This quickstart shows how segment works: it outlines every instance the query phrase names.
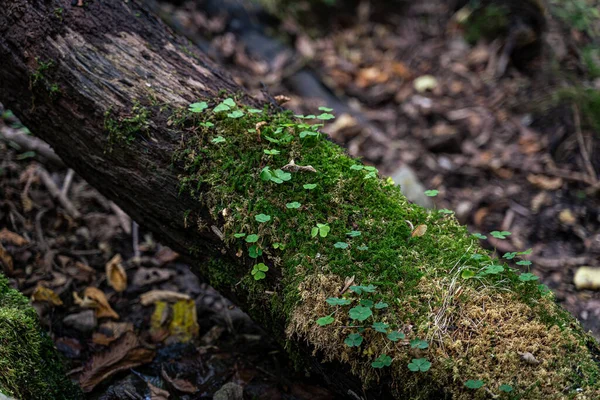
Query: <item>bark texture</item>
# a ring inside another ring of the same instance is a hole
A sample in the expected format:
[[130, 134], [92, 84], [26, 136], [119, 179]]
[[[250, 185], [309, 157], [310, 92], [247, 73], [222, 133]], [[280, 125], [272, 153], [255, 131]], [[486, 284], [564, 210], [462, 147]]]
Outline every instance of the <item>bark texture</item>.
[[[250, 117], [250, 109], [242, 119], [213, 112], [208, 119], [224, 137], [216, 136], [193, 116], [180, 114], [191, 103], [204, 100], [215, 106], [223, 91], [236, 98], [235, 107], [260, 107], [201, 53], [173, 35], [135, 1], [97, 0], [85, 8], [71, 7], [70, 0], [20, 0], [0, 6], [0, 99], [34, 132], [52, 145], [64, 162], [176, 250], [202, 260], [196, 271], [247, 310], [290, 350], [296, 360], [323, 375], [340, 394], [355, 398], [469, 399], [504, 395], [498, 391], [499, 384], [513, 384], [522, 398], [594, 398], [598, 393], [598, 346], [573, 320], [539, 291], [531, 276], [521, 280], [516, 272], [492, 267], [493, 261], [454, 220], [409, 204], [393, 184], [373, 178], [376, 174], [345, 155], [342, 150], [282, 113], [269, 117], [263, 130], [276, 126], [268, 143], [260, 134], [261, 117]], [[257, 262], [243, 251], [247, 243], [233, 238], [240, 231], [248, 235], [246, 242], [257, 242], [249, 234], [258, 232], [269, 270], [265, 279], [257, 284], [249, 272]], [[279, 178], [262, 183], [260, 171], [273, 160], [262, 153], [273, 139], [287, 158], [278, 159]], [[348, 314], [325, 303], [326, 298], [340, 296], [346, 279], [354, 275], [357, 288], [343, 295], [340, 305], [356, 305]], [[349, 332], [362, 332], [366, 342], [359, 348], [344, 344]], [[465, 388], [464, 381], [479, 376], [490, 386], [480, 390]], [[255, 218], [261, 210], [269, 210], [273, 225], [260, 225]], [[284, 164], [293, 158], [303, 166], [313, 165], [315, 175]], [[411, 372], [427, 358], [432, 362], [431, 371]], [[326, 328], [316, 325], [316, 318], [335, 315]], [[460, 278], [463, 269], [479, 274], [476, 280]], [[532, 351], [539, 359], [527, 364], [521, 356]], [[381, 289], [372, 298], [379, 301], [375, 307], [368, 296], [374, 291], [373, 282]], [[291, 215], [301, 204], [288, 206], [297, 197], [306, 206]], [[371, 312], [384, 325], [372, 325]], [[357, 246], [362, 238], [370, 239], [369, 246]], [[328, 235], [323, 228], [327, 223], [332, 232]], [[311, 188], [311, 178], [320, 183]]]

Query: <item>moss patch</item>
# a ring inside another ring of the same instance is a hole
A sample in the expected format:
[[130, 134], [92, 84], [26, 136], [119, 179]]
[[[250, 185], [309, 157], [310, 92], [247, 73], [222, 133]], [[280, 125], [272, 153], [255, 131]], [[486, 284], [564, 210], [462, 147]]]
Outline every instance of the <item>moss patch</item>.
[[[249, 295], [251, 304], [275, 303], [276, 308], [256, 307], [262, 313], [270, 309], [271, 315], [260, 315], [260, 320], [286, 321], [288, 336], [306, 340], [327, 359], [346, 362], [367, 386], [389, 374], [398, 394], [418, 398], [434, 398], [441, 388], [459, 398], [482, 398], [502, 384], [514, 384], [519, 393], [544, 393], [565, 388], [567, 393], [596, 390], [597, 367], [581, 344], [588, 340], [569, 315], [561, 314], [532, 276], [520, 276], [518, 272], [490, 257], [453, 217], [438, 211], [431, 212], [408, 202], [392, 181], [379, 179], [376, 170], [348, 157], [343, 150], [319, 134], [320, 122], [333, 118], [327, 109], [319, 116], [293, 116], [289, 113], [240, 108], [232, 98], [213, 104], [197, 103], [173, 117], [184, 131], [180, 148], [173, 160], [184, 172], [180, 177], [182, 191], [188, 192], [209, 210], [210, 217], [186, 213], [186, 222], [195, 218], [200, 231], [212, 231], [222, 238], [222, 250], [240, 258], [249, 267], [245, 275], [210, 265], [205, 270], [216, 286], [235, 287]], [[518, 354], [533, 350], [544, 357], [544, 368], [533, 369], [527, 378], [518, 375], [522, 367]], [[431, 372], [412, 373], [406, 366], [412, 359], [426, 358], [432, 363]], [[488, 378], [490, 387], [476, 391], [464, 387], [464, 380]], [[263, 280], [251, 274], [252, 266], [262, 262], [270, 266]], [[360, 334], [364, 341], [356, 348], [343, 343], [350, 334]], [[532, 391], [531, 384], [554, 382], [550, 390]], [[391, 365], [382, 367], [374, 361], [383, 356], [391, 357]], [[498, 346], [491, 341], [493, 333], [502, 332]], [[504, 359], [500, 364], [489, 356], [495, 352]], [[541, 337], [550, 331], [553, 345]], [[389, 333], [403, 336], [402, 340], [390, 340]], [[578, 371], [579, 365], [586, 365], [585, 372]]]
[[139, 103], [135, 103], [127, 115], [115, 116], [110, 109], [105, 112], [104, 127], [108, 134], [109, 151], [111, 151], [116, 144], [131, 144], [137, 138], [148, 131], [149, 123], [150, 111]]
[[66, 378], [62, 364], [50, 339], [39, 327], [37, 316], [27, 299], [17, 291], [9, 287], [6, 277], [0, 276], [0, 392], [21, 399], [49, 399], [68, 400], [81, 398], [79, 390]]

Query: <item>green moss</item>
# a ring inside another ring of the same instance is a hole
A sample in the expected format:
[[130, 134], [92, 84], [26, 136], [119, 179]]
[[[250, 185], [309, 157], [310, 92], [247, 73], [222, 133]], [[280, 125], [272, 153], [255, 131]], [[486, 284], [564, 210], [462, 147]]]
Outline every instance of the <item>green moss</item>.
[[[343, 150], [318, 133], [319, 125], [309, 125], [306, 118], [296, 118], [288, 112], [269, 114], [267, 109], [258, 112], [239, 107], [230, 99], [197, 113], [182, 110], [173, 117], [184, 132], [181, 146], [174, 156], [174, 165], [183, 172], [180, 176], [181, 189], [199, 201], [210, 212], [210, 221], [198, 218], [196, 224], [201, 231], [218, 230], [223, 239], [222, 247], [249, 266], [245, 273], [223, 261], [208, 263], [204, 272], [216, 287], [234, 288], [246, 296], [250, 314], [265, 325], [285, 323], [289, 335], [299, 334], [332, 360], [349, 351], [342, 341], [356, 323], [348, 318], [348, 309], [330, 307], [324, 302], [327, 297], [338, 296], [345, 279], [353, 278], [354, 285], [375, 285], [375, 292], [359, 294], [347, 292], [344, 296], [356, 305], [363, 300], [388, 303], [388, 308], [373, 311], [372, 321], [386, 322], [390, 329], [404, 330], [411, 326], [406, 339], [429, 338], [442, 334], [447, 342], [447, 327], [440, 327], [432, 315], [445, 315], [448, 320], [490, 319], [477, 347], [480, 363], [489, 362], [488, 339], [494, 336], [498, 321], [513, 315], [527, 315], [521, 324], [528, 324], [530, 332], [552, 330], [557, 338], [564, 329], [566, 344], [581, 347], [569, 334], [573, 319], [554, 305], [543, 292], [536, 281], [522, 282], [518, 271], [504, 264], [501, 273], [483, 275], [483, 268], [501, 262], [491, 257], [455, 218], [438, 211], [431, 212], [408, 202], [393, 182], [376, 178], [376, 171], [347, 156]], [[394, 371], [407, 380], [402, 385], [404, 392], [414, 394], [423, 383], [420, 376], [406, 372], [407, 352], [400, 347], [390, 350], [384, 335], [372, 333], [368, 324], [362, 353], [348, 358], [352, 369], [367, 384], [378, 378], [370, 363], [383, 352], [395, 351]], [[486, 365], [457, 366], [452, 360], [461, 360], [461, 354], [443, 350], [444, 345], [427, 350], [439, 356], [433, 378], [438, 385], [427, 388], [433, 394], [450, 383], [448, 368], [459, 368], [459, 375], [485, 370]], [[523, 334], [509, 324], [506, 329], [508, 348], [515, 354]], [[250, 273], [253, 265], [262, 262], [269, 265], [266, 279], [255, 281]], [[493, 372], [498, 376], [514, 377], [519, 366], [517, 357], [505, 362], [507, 370]], [[598, 366], [585, 358], [587, 353], [577, 350], [577, 362], [597, 374]], [[333, 312], [334, 324], [324, 328], [318, 327], [314, 321]], [[317, 224], [325, 224], [330, 228], [325, 237], [310, 235]], [[479, 301], [499, 316], [493, 318], [481, 313]], [[250, 251], [250, 246], [259, 246], [263, 253], [256, 258]], [[462, 279], [461, 272], [472, 270], [476, 279]], [[424, 235], [412, 234], [419, 225], [428, 227]], [[259, 214], [271, 216], [268, 222], [256, 221]], [[570, 359], [559, 364], [565, 369], [572, 367]], [[194, 216], [187, 212], [183, 217], [189, 222]], [[300, 208], [286, 206], [293, 202], [301, 203]], [[257, 235], [259, 240], [246, 241], [250, 235]], [[459, 384], [454, 390], [459, 394], [464, 388]], [[306, 184], [316, 184], [312, 190], [305, 188]], [[590, 382], [591, 372], [582, 380]], [[224, 111], [212, 112], [216, 105]], [[360, 235], [348, 235], [352, 231], [359, 231]], [[456, 294], [457, 285], [464, 290]]]
[[581, 113], [583, 126], [594, 130], [598, 136], [600, 129], [600, 91], [592, 88], [572, 87], [561, 89], [554, 92], [553, 99], [555, 104], [562, 104], [564, 103], [577, 105]]
[[51, 71], [56, 65], [54, 61], [50, 60], [45, 62], [37, 58], [36, 59], [38, 66], [35, 70], [30, 77], [30, 87], [32, 90], [37, 89], [43, 89], [47, 93], [51, 100], [55, 100], [61, 93], [60, 89], [57, 83], [51, 82], [48, 75]]
[[115, 144], [131, 144], [137, 138], [148, 131], [150, 112], [147, 108], [136, 102], [132, 107], [130, 113], [124, 116], [114, 116], [112, 109], [106, 110], [104, 117], [104, 128], [108, 133], [109, 151], [112, 151]]
[[30, 306], [28, 300], [17, 291], [9, 287], [7, 279], [0, 275], [0, 392], [12, 396], [23, 399], [81, 399], [80, 391], [66, 378], [62, 364], [56, 351], [49, 337], [40, 329], [35, 311]]
[[509, 26], [509, 11], [504, 5], [490, 4], [484, 6], [480, 5], [474, 7], [464, 24], [465, 32], [465, 38], [469, 43], [474, 44], [482, 38], [494, 38], [506, 34]]

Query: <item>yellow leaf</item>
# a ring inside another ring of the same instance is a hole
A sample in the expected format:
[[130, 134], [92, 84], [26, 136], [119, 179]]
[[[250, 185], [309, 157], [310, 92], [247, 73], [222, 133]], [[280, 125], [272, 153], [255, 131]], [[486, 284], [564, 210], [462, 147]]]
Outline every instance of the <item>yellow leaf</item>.
[[35, 289], [31, 297], [32, 301], [42, 302], [46, 302], [54, 306], [59, 306], [64, 305], [62, 301], [56, 293], [52, 290], [48, 288], [38, 285]]
[[3, 228], [0, 232], [0, 241], [18, 246], [23, 246], [29, 244], [29, 241], [16, 233], [13, 232], [8, 230], [7, 228]]
[[123, 292], [127, 287], [127, 276], [124, 268], [122, 265], [122, 258], [120, 254], [116, 254], [106, 265], [106, 272], [107, 280], [110, 286], [117, 292]]
[[574, 279], [574, 283], [577, 289], [590, 289], [595, 290], [600, 289], [600, 268], [595, 268], [587, 266], [579, 267], [575, 274]]
[[411, 237], [420, 237], [424, 235], [426, 233], [427, 229], [427, 225], [423, 224], [422, 225], [418, 225], [413, 231], [411, 234]]

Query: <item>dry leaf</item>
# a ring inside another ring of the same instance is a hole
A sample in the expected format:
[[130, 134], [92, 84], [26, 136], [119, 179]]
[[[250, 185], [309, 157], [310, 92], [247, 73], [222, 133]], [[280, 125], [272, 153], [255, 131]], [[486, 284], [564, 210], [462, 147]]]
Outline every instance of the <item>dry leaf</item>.
[[46, 302], [54, 306], [59, 306], [64, 305], [62, 301], [56, 293], [52, 290], [43, 286], [38, 285], [31, 296], [31, 301], [42, 302]]
[[575, 216], [571, 210], [567, 209], [563, 209], [559, 214], [559, 218], [560, 222], [566, 225], [574, 225], [576, 221], [577, 221]]
[[198, 388], [190, 382], [186, 380], [180, 379], [171, 378], [166, 372], [163, 367], [161, 371], [161, 376], [168, 382], [177, 390], [184, 393], [194, 393], [198, 391]]
[[346, 277], [345, 279], [344, 286], [340, 292], [340, 295], [346, 292], [349, 288], [354, 282], [355, 278], [354, 274], [352, 277]]
[[536, 365], [540, 363], [535, 357], [532, 353], [528, 352], [522, 352], [524, 353], [519, 352], [518, 353], [521, 357], [522, 360], [531, 365]]
[[276, 95], [274, 98], [278, 104], [280, 106], [290, 101], [291, 99], [290, 97], [283, 95]]
[[17, 246], [23, 246], [29, 244], [29, 241], [24, 238], [16, 233], [10, 231], [6, 228], [3, 228], [0, 232], [0, 241], [3, 242], [11, 244]]
[[108, 283], [117, 292], [123, 292], [127, 287], [127, 276], [124, 268], [122, 264], [122, 258], [120, 254], [116, 254], [106, 265], [105, 269]]
[[301, 166], [296, 164], [294, 160], [292, 159], [289, 163], [282, 167], [281, 166], [281, 170], [289, 172], [296, 172], [300, 171], [305, 172], [311, 172], [315, 173], [317, 172], [314, 167], [310, 166], [311, 165], [305, 166]]
[[150, 285], [168, 280], [172, 275], [173, 271], [167, 269], [155, 268], [148, 268], [140, 267], [135, 273], [133, 277], [132, 282], [134, 286], [139, 287]]
[[359, 71], [356, 81], [356, 85], [360, 88], [365, 88], [374, 84], [384, 83], [388, 81], [390, 77], [387, 72], [383, 71], [376, 67], [367, 67], [369, 68], [364, 68]]
[[108, 321], [100, 325], [97, 332], [93, 332], [92, 340], [94, 343], [102, 345], [107, 346], [114, 341], [118, 339], [123, 335], [128, 332], [133, 332], [134, 330], [133, 324], [129, 322], [120, 322]]
[[411, 237], [420, 237], [424, 235], [426, 233], [427, 229], [427, 225], [423, 224], [420, 224], [422, 225], [418, 225], [413, 231], [412, 230]]
[[600, 289], [600, 268], [595, 268], [588, 266], [583, 266], [578, 268], [574, 276], [574, 283], [577, 289], [588, 289], [595, 290]]
[[4, 273], [9, 276], [13, 274], [14, 270], [12, 257], [10, 255], [2, 245], [1, 243], [0, 246], [0, 263], [2, 264]]
[[83, 308], [91, 308], [95, 309], [96, 317], [99, 318], [108, 318], [119, 319], [119, 315], [115, 312], [109, 304], [105, 294], [100, 290], [94, 287], [87, 287], [85, 290], [83, 299], [75, 292], [73, 292], [74, 302]]
[[160, 249], [155, 255], [154, 257], [160, 267], [161, 266], [170, 263], [176, 260], [179, 256], [179, 254], [171, 249], [171, 248], [164, 246], [160, 248]]
[[188, 300], [191, 298], [189, 295], [172, 291], [164, 290], [152, 290], [140, 296], [140, 303], [145, 306], [152, 304], [158, 301], [170, 301], [172, 302], [180, 300]]
[[558, 177], [549, 177], [542, 175], [531, 174], [527, 176], [527, 180], [536, 187], [541, 189], [548, 190], [557, 190], [561, 188], [563, 184], [562, 178]]
[[169, 392], [163, 389], [157, 387], [148, 382], [147, 383], [148, 387], [150, 391], [150, 400], [167, 400], [170, 396]]
[[85, 392], [90, 392], [97, 385], [106, 379], [120, 371], [125, 370], [151, 362], [154, 359], [155, 351], [142, 347], [138, 337], [132, 332], [126, 332], [123, 336], [113, 343], [111, 347], [103, 352], [94, 354], [89, 362], [86, 366], [79, 380], [80, 385]]

